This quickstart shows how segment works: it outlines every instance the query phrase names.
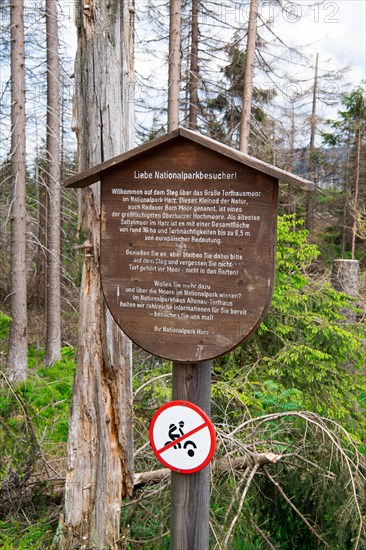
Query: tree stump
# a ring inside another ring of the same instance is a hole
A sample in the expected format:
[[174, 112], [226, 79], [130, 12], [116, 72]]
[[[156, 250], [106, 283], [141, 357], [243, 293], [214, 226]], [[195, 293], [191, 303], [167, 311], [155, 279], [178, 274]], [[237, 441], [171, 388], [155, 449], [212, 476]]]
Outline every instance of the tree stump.
[[[359, 294], [359, 260], [339, 259], [335, 259], [333, 262], [331, 279], [333, 288], [338, 291], [340, 291], [352, 297], [357, 297]], [[355, 312], [349, 308], [341, 308], [341, 312], [346, 318], [348, 323], [355, 323], [357, 316]]]

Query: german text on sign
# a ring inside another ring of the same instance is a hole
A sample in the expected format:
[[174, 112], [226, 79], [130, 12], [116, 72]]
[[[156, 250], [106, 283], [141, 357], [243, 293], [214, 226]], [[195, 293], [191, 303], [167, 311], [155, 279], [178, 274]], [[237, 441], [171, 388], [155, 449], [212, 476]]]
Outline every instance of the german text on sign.
[[275, 234], [277, 191], [277, 180], [270, 176], [186, 139], [177, 138], [104, 174], [102, 188], [101, 263], [103, 291], [110, 311], [122, 330], [138, 345], [151, 353], [176, 361], [197, 362], [208, 360], [230, 351], [251, 334], [259, 324], [269, 304], [273, 289], [275, 264]]

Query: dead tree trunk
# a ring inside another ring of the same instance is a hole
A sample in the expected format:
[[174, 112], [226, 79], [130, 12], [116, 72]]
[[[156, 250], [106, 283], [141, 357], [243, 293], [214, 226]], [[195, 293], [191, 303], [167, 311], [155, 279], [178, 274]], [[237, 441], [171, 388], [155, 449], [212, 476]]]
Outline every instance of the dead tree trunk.
[[192, 10], [191, 33], [190, 69], [189, 80], [189, 103], [190, 101], [189, 110], [189, 128], [193, 130], [197, 130], [198, 104], [198, 46], [199, 28], [198, 24], [199, 10], [199, 0], [192, 0]]
[[170, 19], [169, 42], [169, 63], [168, 86], [168, 132], [178, 128], [179, 124], [179, 100], [181, 63], [180, 58], [181, 36], [181, 0], [170, 0]]
[[352, 259], [356, 258], [355, 257], [356, 239], [357, 229], [357, 225], [358, 207], [360, 188], [360, 177], [361, 157], [361, 153], [362, 135], [361, 128], [362, 124], [361, 120], [358, 120], [356, 155], [355, 184], [354, 193], [354, 197], [352, 203], [352, 228], [351, 251]]
[[26, 226], [27, 218], [25, 201], [26, 197], [25, 104], [24, 24], [24, 11], [23, 0], [12, 0], [10, 5], [11, 21], [11, 166], [12, 188], [11, 211], [10, 215], [11, 221], [11, 315], [12, 320], [10, 328], [7, 364], [7, 375], [12, 382], [20, 382], [25, 380], [27, 376], [27, 280], [26, 257]]
[[47, 214], [47, 198], [46, 187], [44, 181], [44, 171], [41, 167], [39, 158], [37, 155], [37, 160], [35, 180], [38, 207], [37, 208], [37, 247], [34, 262], [35, 267], [33, 279], [31, 302], [37, 308], [42, 308], [45, 306], [46, 296], [46, 236]]
[[[315, 181], [315, 161], [314, 157], [315, 149], [315, 139], [317, 116], [316, 117], [318, 89], [318, 65], [319, 55], [317, 52], [316, 57], [315, 72], [313, 88], [312, 101], [311, 128], [310, 134], [309, 155], [309, 172], [308, 177], [313, 181]], [[314, 202], [313, 191], [307, 191], [306, 208], [306, 227], [309, 232], [312, 232], [314, 221]]]
[[[357, 297], [359, 294], [359, 261], [354, 259], [350, 260], [346, 259], [334, 259], [332, 267], [332, 285], [336, 290], [344, 293], [352, 297]], [[356, 323], [357, 314], [350, 308], [341, 308], [341, 312], [345, 317], [348, 323]]]
[[46, 307], [46, 354], [45, 363], [49, 366], [61, 358], [61, 295], [60, 234], [61, 210], [61, 176], [60, 153], [60, 80], [57, 5], [56, 0], [46, 0], [47, 78], [47, 118], [46, 141], [47, 167], [47, 188], [48, 192], [47, 209], [47, 284]]
[[258, 0], [250, 0], [250, 6], [247, 41], [246, 60], [244, 78], [243, 102], [242, 111], [240, 133], [240, 151], [248, 154], [249, 142], [250, 125], [251, 113], [251, 109], [253, 90], [253, 75], [255, 51], [257, 26]]
[[[56, 548], [67, 550], [81, 546], [101, 550], [118, 548], [121, 498], [131, 493], [133, 486], [132, 393], [131, 374], [131, 343], [115, 324], [104, 303], [101, 290], [100, 269], [100, 183], [85, 190], [83, 197], [84, 224], [87, 230], [87, 240], [85, 244], [85, 259], [81, 289], [78, 362], [74, 385], [69, 435], [64, 507], [55, 541]], [[82, 170], [101, 162], [131, 147], [134, 141], [133, 67], [133, 7], [127, 0], [107, 3], [102, 0], [96, 0], [88, 4], [77, 0], [78, 48], [75, 71], [76, 96], [75, 101], [80, 168]]]

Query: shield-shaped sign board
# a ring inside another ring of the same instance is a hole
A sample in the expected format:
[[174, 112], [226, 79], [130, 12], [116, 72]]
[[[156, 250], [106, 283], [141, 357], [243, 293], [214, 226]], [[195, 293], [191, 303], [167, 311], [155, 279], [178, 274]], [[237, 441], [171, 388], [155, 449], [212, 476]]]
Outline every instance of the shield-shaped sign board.
[[197, 362], [211, 359], [231, 350], [253, 333], [263, 317], [270, 302], [274, 284], [276, 217], [278, 178], [239, 161], [239, 155], [222, 154], [219, 149], [186, 138], [179, 135], [152, 148], [146, 148], [104, 173], [102, 179], [101, 262], [102, 286], [107, 304], [118, 325], [137, 345], [153, 354], [179, 362]]

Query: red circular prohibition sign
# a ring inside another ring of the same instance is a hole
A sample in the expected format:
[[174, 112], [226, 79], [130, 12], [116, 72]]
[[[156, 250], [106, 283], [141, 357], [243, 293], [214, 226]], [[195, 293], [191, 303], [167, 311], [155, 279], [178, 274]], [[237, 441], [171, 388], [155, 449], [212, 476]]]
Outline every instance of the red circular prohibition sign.
[[199, 471], [208, 465], [214, 454], [216, 446], [216, 438], [215, 429], [211, 420], [201, 408], [191, 402], [182, 400], [175, 400], [164, 405], [155, 413], [152, 419], [149, 432], [150, 442], [153, 452], [161, 463], [172, 471], [183, 474], [191, 474]]

